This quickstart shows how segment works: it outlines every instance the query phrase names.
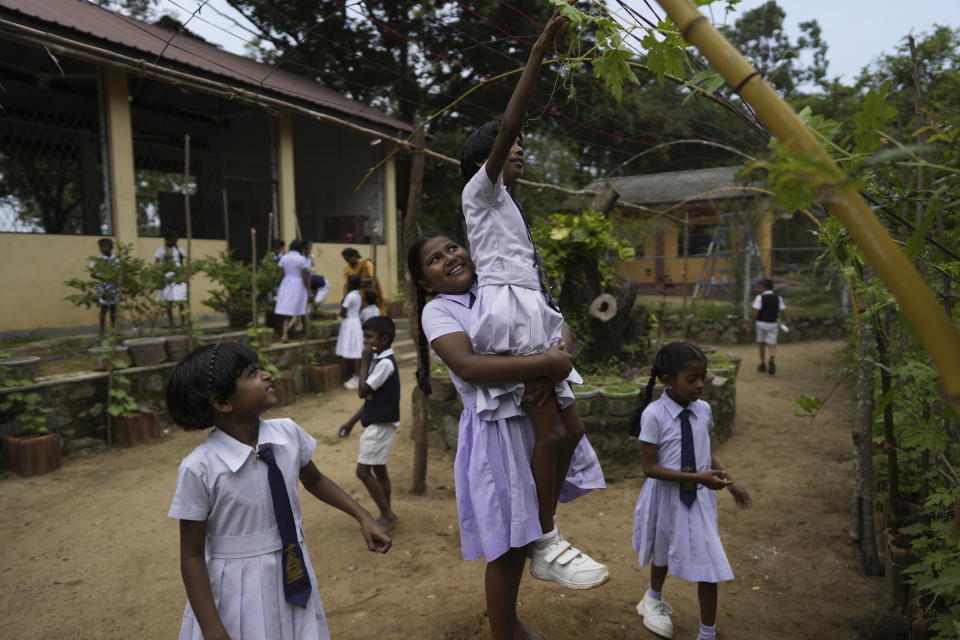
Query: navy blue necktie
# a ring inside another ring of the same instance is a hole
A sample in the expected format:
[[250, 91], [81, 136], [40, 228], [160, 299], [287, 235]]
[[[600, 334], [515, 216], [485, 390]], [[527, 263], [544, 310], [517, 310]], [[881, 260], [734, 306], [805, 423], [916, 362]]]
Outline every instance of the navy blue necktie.
[[[692, 412], [688, 409], [684, 409], [679, 414], [681, 425], [681, 473], [696, 473], [696, 456], [691, 423], [689, 417]], [[695, 501], [697, 497], [697, 482], [692, 480], [680, 482], [680, 500], [689, 508]]]
[[525, 226], [534, 254], [534, 266], [537, 271], [541, 291], [548, 306], [555, 310], [559, 310], [552, 295], [545, 265], [536, 248], [532, 235], [529, 222], [519, 201], [511, 196], [513, 201], [517, 207]]
[[291, 604], [305, 608], [311, 592], [311, 584], [306, 570], [303, 553], [298, 540], [295, 522], [290, 501], [283, 476], [277, 464], [270, 444], [259, 445], [257, 456], [268, 465], [268, 480], [276, 519], [283, 548], [282, 561], [283, 586], [285, 599]]

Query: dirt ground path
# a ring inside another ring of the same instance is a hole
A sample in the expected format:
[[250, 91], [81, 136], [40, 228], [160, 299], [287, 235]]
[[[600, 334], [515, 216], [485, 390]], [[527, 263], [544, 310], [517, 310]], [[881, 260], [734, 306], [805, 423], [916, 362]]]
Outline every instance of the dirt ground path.
[[[802, 392], [822, 397], [834, 386], [823, 375], [836, 367], [837, 341], [782, 345], [777, 376], [756, 373], [754, 346], [721, 348], [745, 356], [739, 379], [736, 433], [717, 454], [753, 495], [754, 509], [739, 512], [728, 495], [721, 494], [720, 529], [737, 580], [720, 586], [720, 627], [724, 638], [741, 640], [894, 638], [882, 580], [861, 577], [847, 533], [850, 477], [850, 393], [839, 388], [815, 422], [794, 416], [793, 397]], [[74, 457], [57, 473], [30, 479], [8, 477], [0, 482], [0, 636], [18, 640], [172, 638], [177, 635], [185, 597], [179, 574], [177, 523], [166, 518], [179, 462], [205, 435], [174, 430], [154, 445]], [[412, 442], [400, 436], [390, 463], [395, 489], [395, 510], [401, 518], [391, 553], [382, 557], [367, 552], [352, 520], [303, 495], [305, 529], [333, 636], [336, 640], [489, 638], [482, 612], [482, 562], [460, 560], [452, 475], [452, 452], [431, 451], [427, 496], [410, 496]], [[633, 508], [642, 480], [638, 477], [615, 483], [560, 509], [564, 534], [610, 566], [611, 583], [591, 592], [573, 592], [527, 578], [521, 587], [521, 615], [549, 639], [650, 638], [633, 609], [648, 580], [630, 546]], [[303, 398], [276, 414], [291, 417], [319, 439], [315, 460], [319, 468], [369, 506], [371, 502], [353, 473], [358, 434], [343, 442], [334, 432], [358, 402], [348, 391]], [[664, 590], [675, 612], [676, 639], [695, 639], [698, 620], [695, 586], [670, 578]], [[413, 386], [407, 376], [405, 397]]]

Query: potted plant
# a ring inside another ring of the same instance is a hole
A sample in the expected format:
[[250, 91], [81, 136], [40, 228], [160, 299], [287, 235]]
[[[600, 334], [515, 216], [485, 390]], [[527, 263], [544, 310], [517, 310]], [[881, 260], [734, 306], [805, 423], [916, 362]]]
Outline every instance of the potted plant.
[[441, 361], [432, 360], [430, 366], [430, 373], [429, 378], [432, 390], [432, 400], [439, 401], [445, 401], [453, 398], [456, 394], [456, 389], [445, 365]]
[[31, 380], [36, 377], [37, 367], [41, 359], [36, 356], [11, 356], [3, 352], [0, 356], [0, 380]]
[[113, 444], [126, 447], [147, 443], [159, 437], [159, 410], [154, 407], [148, 407], [140, 402], [128, 392], [129, 380], [121, 374], [115, 373], [109, 390], [107, 411], [113, 436]]
[[5, 468], [24, 476], [43, 474], [60, 468], [62, 464], [62, 441], [59, 435], [48, 431], [45, 421], [45, 415], [51, 412], [50, 408], [42, 406], [42, 395], [35, 390], [24, 389], [33, 385], [33, 381], [28, 379], [7, 379], [3, 381], [4, 392], [0, 397], [0, 422], [13, 424], [12, 433], [0, 436]]
[[633, 412], [637, 404], [640, 388], [633, 383], [621, 382], [614, 384], [610, 384], [602, 386], [599, 391], [605, 402], [606, 412], [612, 416], [623, 417], [630, 416]]
[[[214, 256], [203, 258], [196, 261], [196, 269], [208, 276], [217, 286], [210, 291], [210, 296], [202, 302], [216, 311], [227, 315], [229, 327], [235, 329], [246, 328], [252, 321], [251, 296], [251, 269], [249, 265], [233, 256], [233, 250], [227, 249]], [[268, 306], [267, 299], [279, 283], [277, 265], [269, 255], [263, 258], [258, 266], [256, 283], [258, 306], [262, 304], [265, 310]]]
[[309, 362], [307, 369], [308, 388], [314, 393], [332, 391], [338, 389], [341, 383], [340, 366], [339, 361], [334, 357], [329, 356], [325, 357], [321, 357], [316, 354], [309, 355]]
[[575, 385], [572, 387], [576, 401], [577, 413], [581, 416], [600, 415], [602, 412], [601, 408], [604, 401], [600, 395], [600, 386], [587, 384]]
[[165, 338], [161, 337], [142, 337], [128, 339], [123, 341], [123, 345], [128, 347], [134, 366], [147, 366], [159, 364], [166, 360]]

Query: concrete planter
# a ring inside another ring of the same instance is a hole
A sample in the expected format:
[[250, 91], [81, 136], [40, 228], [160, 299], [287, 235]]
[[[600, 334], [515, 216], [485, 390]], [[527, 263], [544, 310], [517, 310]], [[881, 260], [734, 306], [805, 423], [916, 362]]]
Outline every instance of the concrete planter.
[[576, 402], [577, 412], [581, 417], [586, 416], [597, 415], [601, 413], [604, 404], [604, 400], [600, 393], [600, 388], [586, 385], [578, 385], [573, 387]]
[[189, 352], [190, 340], [189, 336], [166, 336], [164, 346], [167, 360], [177, 362], [183, 359]]
[[134, 338], [123, 341], [123, 345], [129, 348], [130, 352], [130, 356], [135, 366], [148, 366], [162, 363], [166, 360], [165, 343], [165, 338]]
[[337, 390], [341, 384], [339, 363], [319, 365], [307, 365], [307, 373], [308, 387], [310, 391], [316, 393]]
[[60, 435], [53, 433], [42, 434], [0, 435], [5, 469], [26, 477], [48, 473], [60, 468], [62, 464], [62, 441]]
[[160, 434], [159, 421], [159, 410], [154, 406], [149, 412], [142, 412], [128, 416], [111, 416], [110, 421], [113, 434], [113, 442], [116, 446], [129, 447], [148, 443], [159, 438]]
[[93, 357], [93, 369], [99, 371], [105, 371], [109, 369], [111, 360], [122, 360], [125, 366], [131, 363], [129, 347], [121, 345], [112, 346], [92, 347], [86, 352]]
[[294, 379], [290, 377], [285, 377], [273, 381], [277, 394], [278, 402], [276, 406], [279, 407], [287, 406], [294, 403], [296, 399], [296, 385]]
[[600, 395], [603, 399], [605, 403], [605, 409], [607, 416], [626, 417], [631, 416], [637, 405], [640, 391], [640, 387], [635, 387], [634, 390], [629, 392], [621, 390], [621, 385], [612, 385], [600, 387]]
[[0, 381], [5, 380], [33, 380], [36, 376], [40, 358], [36, 356], [20, 356], [0, 359]]

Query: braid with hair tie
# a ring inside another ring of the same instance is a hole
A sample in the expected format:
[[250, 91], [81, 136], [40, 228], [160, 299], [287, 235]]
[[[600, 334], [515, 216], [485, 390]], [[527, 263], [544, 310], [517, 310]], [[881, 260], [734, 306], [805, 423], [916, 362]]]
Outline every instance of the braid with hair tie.
[[416, 286], [418, 329], [418, 346], [420, 365], [416, 372], [416, 377], [418, 385], [423, 394], [428, 396], [432, 394], [432, 387], [429, 380], [430, 370], [428, 343], [422, 325], [422, 315], [426, 302], [426, 294], [420, 286]]
[[641, 429], [641, 419], [643, 411], [650, 402], [659, 372], [655, 362], [651, 371], [651, 376], [646, 386], [641, 401], [632, 414], [628, 430], [629, 435], [635, 437], [639, 437]]
[[218, 349], [219, 349], [222, 343], [216, 343], [211, 351], [211, 355], [209, 364], [208, 369], [208, 379], [207, 386], [208, 390], [213, 391], [213, 377], [214, 365]]

